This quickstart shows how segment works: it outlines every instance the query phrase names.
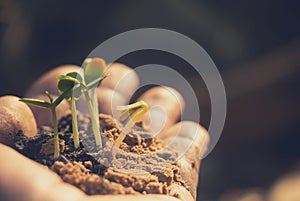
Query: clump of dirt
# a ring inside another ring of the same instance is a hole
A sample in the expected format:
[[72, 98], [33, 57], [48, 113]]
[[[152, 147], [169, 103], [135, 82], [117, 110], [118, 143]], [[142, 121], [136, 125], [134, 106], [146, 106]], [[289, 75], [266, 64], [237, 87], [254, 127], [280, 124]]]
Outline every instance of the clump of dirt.
[[78, 120], [80, 139], [80, 147], [76, 150], [73, 142], [71, 114], [69, 110], [66, 115], [59, 121], [59, 134], [61, 155], [58, 160], [53, 160], [53, 129], [46, 127], [40, 128], [37, 136], [29, 138], [20, 131], [17, 134], [15, 138], [15, 149], [26, 156], [48, 167], [59, 175], [65, 181], [79, 188], [86, 193], [91, 195], [96, 194], [165, 194], [170, 195], [170, 188], [172, 184], [177, 184], [183, 186], [188, 189], [181, 176], [180, 166], [176, 161], [176, 153], [164, 148], [164, 145], [162, 141], [152, 136], [144, 127], [142, 122], [138, 123], [134, 127], [124, 140], [119, 149], [112, 146], [114, 142], [119, 136], [124, 125], [110, 116], [111, 115], [100, 114], [99, 119], [101, 130], [102, 146], [102, 150], [97, 150], [91, 126], [91, 121], [88, 115], [78, 113]]

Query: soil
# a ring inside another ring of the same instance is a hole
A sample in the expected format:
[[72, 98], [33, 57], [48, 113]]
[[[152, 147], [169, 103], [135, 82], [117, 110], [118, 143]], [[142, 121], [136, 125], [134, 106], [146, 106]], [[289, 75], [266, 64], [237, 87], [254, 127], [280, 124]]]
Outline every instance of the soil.
[[59, 120], [59, 134], [61, 155], [59, 159], [53, 160], [53, 129], [49, 127], [44, 127], [40, 128], [37, 136], [33, 137], [28, 137], [21, 131], [18, 132], [15, 138], [14, 148], [24, 155], [48, 167], [55, 172], [65, 181], [79, 188], [86, 193], [91, 195], [96, 194], [165, 194], [173, 196], [179, 196], [176, 194], [171, 194], [171, 185], [175, 184], [183, 186], [188, 189], [181, 176], [180, 166], [176, 161], [176, 153], [165, 148], [162, 141], [152, 136], [144, 127], [142, 122], [137, 123], [121, 144], [119, 149], [112, 146], [113, 142], [117, 139], [125, 122], [120, 123], [109, 115], [100, 114], [99, 118], [101, 129], [101, 135], [103, 148], [98, 152], [95, 144], [89, 116], [84, 114], [78, 113], [78, 122], [80, 137], [80, 147], [76, 150], [73, 143], [71, 118], [71, 114], [69, 110], [64, 117]]

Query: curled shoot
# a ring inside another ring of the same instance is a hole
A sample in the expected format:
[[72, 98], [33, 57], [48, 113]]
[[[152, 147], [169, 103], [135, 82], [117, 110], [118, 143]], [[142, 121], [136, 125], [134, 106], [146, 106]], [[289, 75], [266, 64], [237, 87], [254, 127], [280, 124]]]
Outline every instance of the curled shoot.
[[143, 115], [148, 111], [149, 107], [147, 103], [143, 101], [140, 101], [129, 105], [123, 106], [118, 106], [117, 109], [118, 110], [121, 112], [121, 117], [120, 115], [121, 120], [125, 120], [126, 118], [130, 117], [124, 128], [122, 130], [119, 136], [114, 143], [114, 146], [118, 148], [132, 128], [135, 124], [135, 123], [139, 121], [142, 116]]
[[45, 93], [49, 99], [49, 102], [43, 100], [28, 98], [22, 98], [19, 100], [25, 103], [30, 104], [37, 107], [49, 109], [51, 110], [53, 126], [54, 130], [54, 159], [56, 159], [59, 157], [60, 153], [59, 141], [58, 130], [58, 123], [56, 111], [56, 107], [60, 104], [62, 100], [66, 98], [71, 91], [71, 89], [67, 90], [63, 93], [55, 100], [53, 100], [53, 99], [49, 92], [47, 90]]

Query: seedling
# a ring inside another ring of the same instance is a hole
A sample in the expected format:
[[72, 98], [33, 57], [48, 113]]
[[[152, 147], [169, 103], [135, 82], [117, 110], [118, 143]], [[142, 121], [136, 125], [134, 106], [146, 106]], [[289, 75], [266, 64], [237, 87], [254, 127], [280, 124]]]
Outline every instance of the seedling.
[[70, 90], [67, 90], [63, 93], [54, 101], [48, 91], [45, 92], [45, 93], [49, 99], [49, 102], [43, 100], [28, 98], [24, 98], [20, 99], [20, 101], [33, 105], [37, 107], [50, 109], [52, 114], [52, 118], [54, 131], [54, 159], [56, 159], [59, 157], [60, 153], [59, 141], [58, 132], [58, 123], [56, 111], [56, 107], [60, 104], [63, 99], [66, 98], [71, 91], [73, 89], [68, 89]]
[[120, 115], [121, 120], [125, 120], [126, 118], [130, 117], [124, 128], [122, 129], [121, 133], [117, 139], [114, 143], [114, 147], [115, 146], [118, 148], [132, 128], [135, 124], [135, 123], [139, 121], [143, 114], [144, 114], [148, 111], [148, 107], [149, 108], [147, 103], [143, 101], [140, 101], [133, 104], [128, 105], [124, 106], [118, 106], [117, 109], [118, 110], [121, 112], [121, 117]]
[[[84, 73], [83, 79], [79, 74], [74, 72], [64, 75], [58, 76], [59, 83], [58, 86], [60, 92], [63, 93], [67, 90], [73, 89], [73, 95], [68, 93], [67, 99], [71, 99], [72, 111], [72, 119], [74, 138], [74, 143], [75, 147], [80, 145], [79, 144], [78, 130], [76, 112], [75, 100], [79, 98], [83, 92], [86, 100], [92, 123], [92, 128], [94, 135], [97, 148], [100, 149], [102, 148], [102, 142], [100, 132], [99, 116], [98, 107], [98, 99], [96, 92], [96, 88], [100, 86], [101, 83], [108, 75], [104, 73], [106, 65], [103, 59], [97, 58], [92, 58], [94, 59], [88, 58], [90, 59], [86, 59], [83, 65], [84, 69], [83, 73]], [[92, 98], [90, 98], [89, 91], [91, 94]]]
[[[99, 58], [92, 58], [94, 59], [89, 58], [85, 60], [83, 65], [84, 67], [84, 75], [85, 83], [88, 84], [89, 84], [95, 80], [100, 77], [106, 76], [104, 73], [105, 67], [106, 69], [106, 64], [104, 60]], [[97, 86], [90, 89], [91, 93], [91, 97], [92, 104], [94, 108], [95, 113], [98, 114], [99, 112], [98, 105], [98, 101], [97, 97], [96, 88], [100, 86], [101, 82], [99, 82]]]
[[[74, 146], [76, 149], [78, 148], [80, 143], [79, 138], [78, 126], [77, 117], [77, 113], [75, 100], [79, 99], [82, 93], [80, 86], [81, 81], [82, 83], [82, 78], [79, 74], [75, 72], [73, 72], [66, 74], [66, 76], [61, 75], [57, 77], [58, 81], [58, 89], [60, 93], [61, 94], [62, 94], [68, 90], [71, 90], [71, 92], [67, 94], [66, 100], [70, 101], [71, 102], [72, 120], [72, 126], [74, 142]], [[72, 79], [69, 78], [74, 78]]]
[[[85, 96], [88, 106], [89, 111], [91, 116], [92, 124], [92, 128], [94, 133], [96, 144], [96, 145], [100, 150], [102, 147], [102, 143], [100, 133], [99, 114], [98, 103], [98, 99], [96, 91], [96, 88], [100, 86], [101, 83], [108, 75], [104, 73], [106, 66], [105, 62], [103, 59], [97, 58], [89, 58], [85, 60], [83, 65], [84, 69], [84, 80], [83, 84], [84, 88], [83, 92]], [[91, 93], [91, 97], [93, 98], [90, 98], [89, 94], [89, 90]]]

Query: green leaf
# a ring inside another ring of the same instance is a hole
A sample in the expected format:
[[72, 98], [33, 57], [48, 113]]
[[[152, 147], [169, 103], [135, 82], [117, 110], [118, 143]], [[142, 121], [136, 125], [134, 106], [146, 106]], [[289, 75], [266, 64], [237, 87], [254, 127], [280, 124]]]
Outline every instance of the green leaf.
[[[77, 99], [81, 96], [82, 92], [81, 93], [80, 83], [82, 82], [82, 78], [79, 73], [75, 72], [72, 72], [65, 75], [61, 75], [56, 78], [59, 80], [58, 85], [58, 89], [60, 93], [61, 94], [62, 94], [68, 90], [69, 92], [69, 93], [64, 95], [66, 99], [74, 98]], [[72, 90], [69, 90], [70, 89]]]
[[82, 79], [81, 75], [75, 72], [71, 72], [73, 73], [69, 73], [65, 75], [61, 75], [57, 76], [57, 80], [59, 81], [62, 80], [67, 80], [74, 83], [79, 83], [83, 80]]
[[42, 108], [50, 108], [51, 106], [51, 104], [50, 103], [43, 100], [28, 98], [22, 98], [18, 101], [21, 101], [25, 103], [29, 104]]
[[56, 106], [58, 106], [64, 99], [68, 99], [69, 98], [71, 93], [72, 93], [73, 88], [69, 88], [69, 89], [65, 91], [55, 100], [53, 104]]
[[[106, 66], [106, 64], [104, 60], [100, 58], [89, 58], [85, 60], [83, 65], [84, 71], [84, 79], [87, 85], [93, 81], [98, 79], [101, 77], [103, 77], [103, 74], [105, 70]], [[100, 81], [99, 81], [96, 86], [98, 87], [101, 83]]]

